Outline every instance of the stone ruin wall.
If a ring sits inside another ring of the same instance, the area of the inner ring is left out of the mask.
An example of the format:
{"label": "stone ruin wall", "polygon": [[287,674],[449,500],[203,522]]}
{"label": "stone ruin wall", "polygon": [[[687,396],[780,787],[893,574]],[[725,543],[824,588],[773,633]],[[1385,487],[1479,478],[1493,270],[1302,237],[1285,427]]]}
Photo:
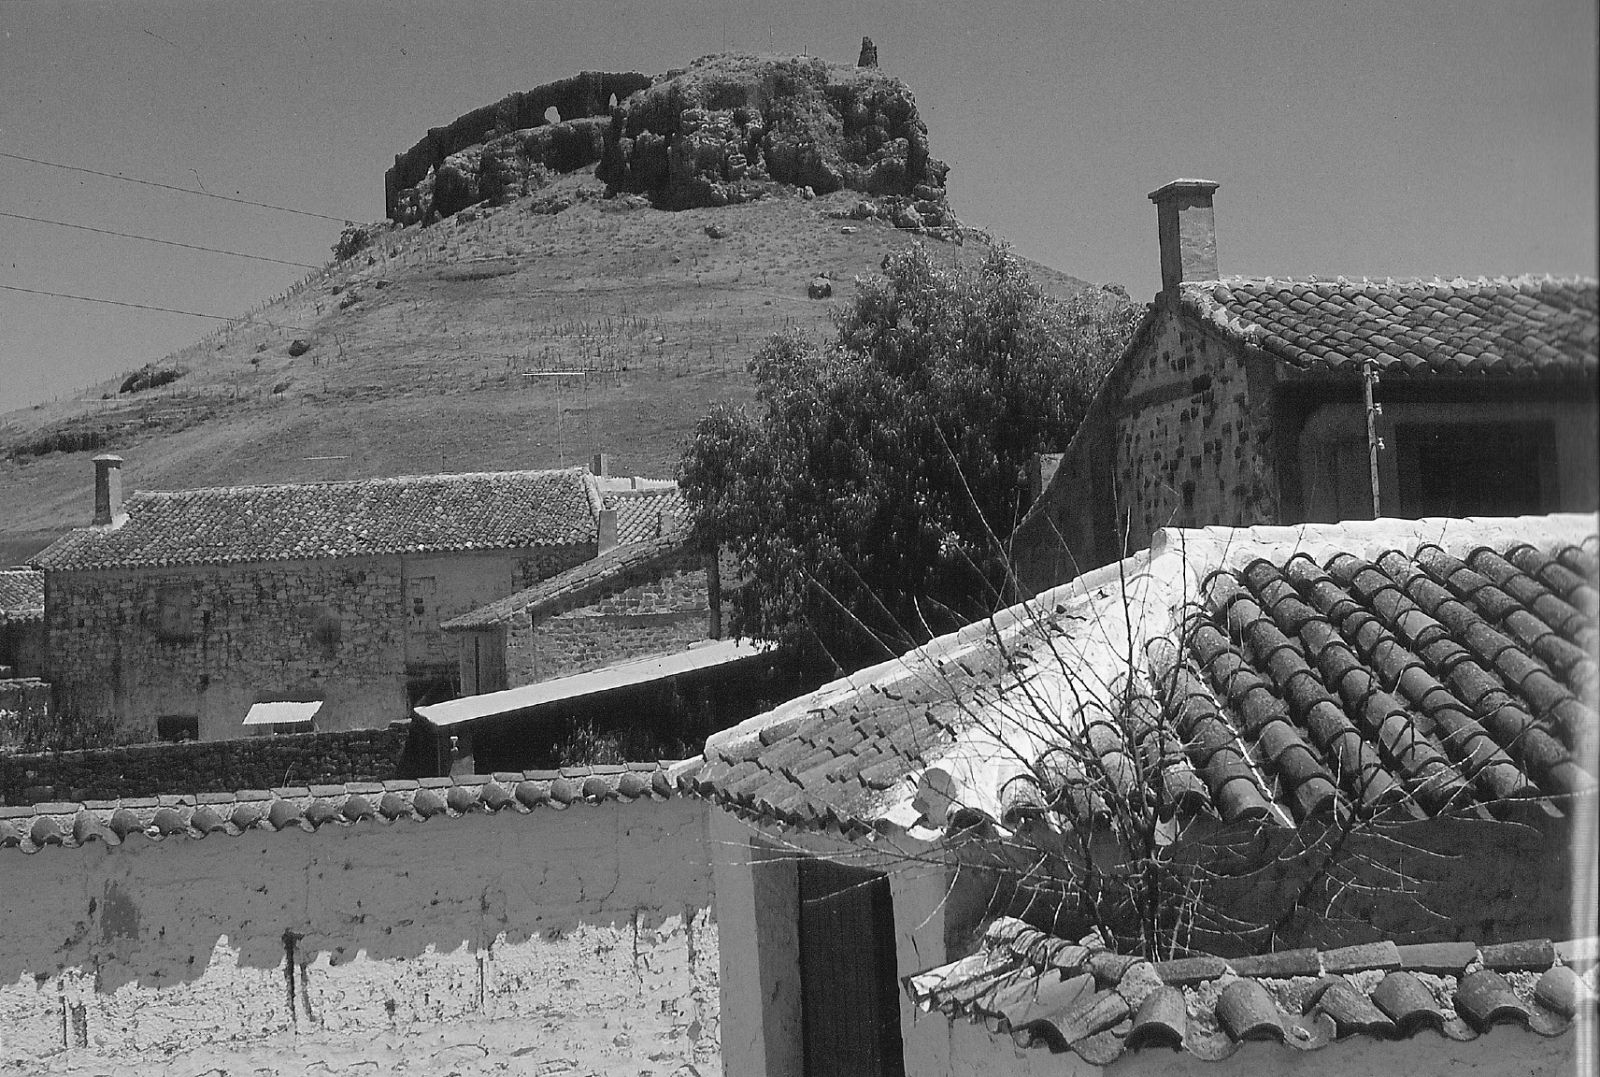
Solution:
{"label": "stone ruin wall", "polygon": [[217,1060],[315,1058],[341,1072],[380,1072],[397,1051],[434,1074],[497,1058],[519,1073],[589,1072],[574,1066],[630,1072],[718,1074],[718,948],[703,802],[673,798],[427,820],[326,825],[313,833],[261,831],[151,841],[136,833],[117,848],[96,844],[31,854],[0,848],[0,1059],[43,1067],[84,1066],[84,1072],[190,1059],[195,1073]]}

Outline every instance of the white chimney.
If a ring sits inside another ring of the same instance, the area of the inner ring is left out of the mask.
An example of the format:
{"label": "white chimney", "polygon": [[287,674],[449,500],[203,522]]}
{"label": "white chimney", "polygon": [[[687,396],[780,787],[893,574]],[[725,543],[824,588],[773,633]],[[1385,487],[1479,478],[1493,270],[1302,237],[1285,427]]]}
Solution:
{"label": "white chimney", "polygon": [[1163,292],[1174,292],[1180,282],[1216,280],[1218,276],[1213,207],[1213,194],[1220,184],[1202,179],[1177,179],[1162,186],[1148,196],[1158,209],[1158,235]]}
{"label": "white chimney", "polygon": [[123,496],[121,473],[123,458],[114,454],[106,453],[94,457],[92,461],[95,467],[95,494],[93,522],[94,526],[110,526],[120,522],[124,515],[122,509]]}
{"label": "white chimney", "polygon": [[598,515],[597,538],[597,553],[604,553],[616,547],[619,541],[617,512],[615,508],[602,508]]}
{"label": "white chimney", "polygon": [[591,459],[590,469],[592,474],[597,477],[604,478],[610,477],[610,455],[606,453],[594,453]]}

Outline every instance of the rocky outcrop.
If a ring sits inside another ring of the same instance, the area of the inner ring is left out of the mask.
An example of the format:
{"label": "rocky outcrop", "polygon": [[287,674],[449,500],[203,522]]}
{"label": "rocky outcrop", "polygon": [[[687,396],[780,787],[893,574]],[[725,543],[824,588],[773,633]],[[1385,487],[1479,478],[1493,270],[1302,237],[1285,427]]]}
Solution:
{"label": "rocky outcrop", "polygon": [[[397,160],[385,179],[389,216],[402,224],[449,215],[480,201],[501,204],[542,185],[546,172],[566,172],[591,164],[611,194],[640,194],[662,209],[719,206],[751,200],[786,186],[819,195],[849,189],[875,198],[873,214],[906,229],[937,232],[953,228],[944,189],[947,166],[930,155],[927,132],[908,87],[865,61],[877,52],[864,40],[861,67],[839,66],[811,57],[711,56],[657,78],[591,72],[504,99],[434,131]],[[543,111],[554,103],[560,122],[547,122]]]}
{"label": "rocky outcrop", "polygon": [[[435,186],[424,185],[430,176],[444,170],[450,159],[508,136],[527,136],[539,127],[565,126],[572,132],[532,144],[537,151],[559,144],[558,159],[589,136],[570,121],[608,116],[617,103],[650,84],[652,79],[640,73],[587,72],[511,95],[455,119],[451,124],[432,129],[412,148],[396,156],[394,166],[385,174],[385,207],[390,217],[403,223],[436,196]],[[446,182],[451,200],[462,197],[467,189],[449,186],[466,176],[458,159],[451,167],[463,174]],[[547,119],[547,111],[555,108],[557,120]],[[592,163],[599,154],[581,163]]]}
{"label": "rocky outcrop", "polygon": [[[814,57],[778,58],[720,55],[701,59],[687,70],[666,76],[621,103],[614,113],[598,175],[611,189],[644,193],[662,208],[720,205],[757,196],[771,183],[810,188],[819,195],[850,188],[875,195],[910,196],[919,185],[942,196],[947,166],[930,155],[927,130],[904,83],[875,69],[834,66]],[[927,224],[945,225],[947,212]]]}

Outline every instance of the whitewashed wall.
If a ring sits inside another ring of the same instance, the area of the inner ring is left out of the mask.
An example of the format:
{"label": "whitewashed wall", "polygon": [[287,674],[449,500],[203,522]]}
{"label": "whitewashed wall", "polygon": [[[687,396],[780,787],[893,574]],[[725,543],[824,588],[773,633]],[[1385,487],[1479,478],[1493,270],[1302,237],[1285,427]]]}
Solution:
{"label": "whitewashed wall", "polygon": [[0,1067],[72,1057],[126,1063],[191,1051],[320,1037],[330,1042],[382,1033],[391,1049],[437,1042],[440,1029],[507,1019],[527,1046],[517,1062],[536,1068],[543,1053],[570,1056],[603,1030],[619,1072],[670,1072],[688,1062],[702,1075],[717,1073],[718,941],[713,919],[704,804],[674,800],[575,804],[567,809],[382,823],[151,841],[133,835],[123,845],[0,851]]}

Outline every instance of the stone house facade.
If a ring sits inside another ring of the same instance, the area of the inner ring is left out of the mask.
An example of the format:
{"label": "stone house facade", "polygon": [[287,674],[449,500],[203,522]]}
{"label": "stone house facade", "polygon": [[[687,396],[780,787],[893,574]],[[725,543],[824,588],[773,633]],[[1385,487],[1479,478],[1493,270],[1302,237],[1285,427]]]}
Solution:
{"label": "stone house facade", "polygon": [[112,716],[133,733],[220,739],[243,735],[242,720],[255,702],[318,699],[317,730],[377,728],[406,717],[412,704],[456,694],[456,652],[440,628],[441,621],[593,557],[599,495],[582,469],[406,477],[352,482],[141,492],[121,501],[119,458],[97,457],[97,522],[61,538],[34,559],[44,573],[49,672],[61,714]]}
{"label": "stone house facade", "polygon": [[1177,180],[1150,194],[1157,206],[1163,286],[1121,358],[1101,386],[1079,430],[1012,541],[1020,577],[1034,591],[1125,556],[1165,526],[1238,526],[1396,517],[1496,515],[1594,510],[1600,502],[1597,462],[1597,343],[1600,339],[1600,287],[1594,279],[1520,278],[1470,281],[1282,280],[1218,276],[1211,181]]}

